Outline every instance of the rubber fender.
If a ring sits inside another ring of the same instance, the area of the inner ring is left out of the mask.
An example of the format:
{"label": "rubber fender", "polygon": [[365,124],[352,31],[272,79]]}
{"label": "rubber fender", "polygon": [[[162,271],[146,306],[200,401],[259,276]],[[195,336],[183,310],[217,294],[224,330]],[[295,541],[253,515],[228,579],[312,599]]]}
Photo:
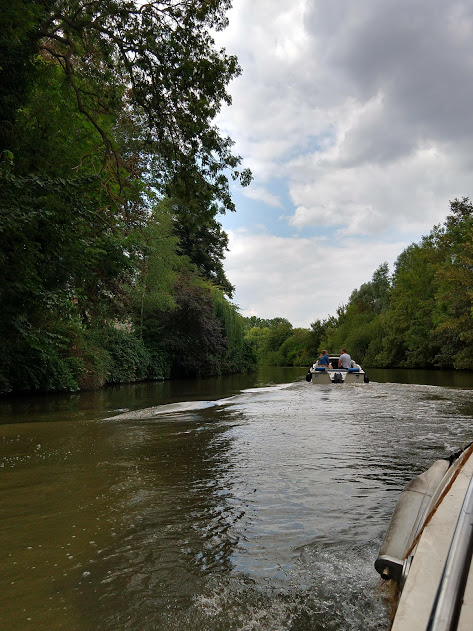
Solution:
{"label": "rubber fender", "polygon": [[436,460],[427,471],[410,481],[403,490],[396,506],[383,542],[379,551],[379,555],[375,563],[376,570],[385,578],[400,579],[405,556],[418,531],[422,526],[430,500],[439,487],[449,467],[449,462],[445,460]]}

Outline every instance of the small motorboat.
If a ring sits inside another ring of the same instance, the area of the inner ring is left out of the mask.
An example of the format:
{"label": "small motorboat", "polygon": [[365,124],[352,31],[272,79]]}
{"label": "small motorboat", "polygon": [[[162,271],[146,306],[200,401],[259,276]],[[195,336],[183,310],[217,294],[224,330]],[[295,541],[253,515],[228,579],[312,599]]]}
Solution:
{"label": "small motorboat", "polygon": [[352,360],[352,365],[349,369],[338,368],[338,362],[341,355],[329,355],[330,364],[329,369],[323,366],[319,366],[315,362],[306,375],[306,381],[318,384],[368,383],[369,379],[363,369]]}
{"label": "small motorboat", "polygon": [[473,549],[473,443],[446,459],[435,461],[428,470],[408,483],[401,494],[374,566],[381,577],[393,585],[393,613],[391,631],[464,631],[473,629],[473,568],[471,564]]}

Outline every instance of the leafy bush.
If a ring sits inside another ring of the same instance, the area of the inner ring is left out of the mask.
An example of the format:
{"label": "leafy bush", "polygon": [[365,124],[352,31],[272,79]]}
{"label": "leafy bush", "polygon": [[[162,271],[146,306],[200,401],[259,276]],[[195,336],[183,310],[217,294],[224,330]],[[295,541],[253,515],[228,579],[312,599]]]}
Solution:
{"label": "leafy bush", "polygon": [[132,333],[112,327],[108,327],[103,329],[97,329],[91,334],[91,338],[99,348],[105,350],[108,355],[108,374],[106,380],[109,383],[125,383],[147,379],[150,362],[150,355],[143,342]]}
{"label": "leafy bush", "polygon": [[65,348],[65,340],[61,336],[41,331],[30,331],[29,336],[22,339],[17,339],[13,345],[5,347],[0,370],[0,392],[5,393],[13,391],[75,391],[79,389],[78,378],[83,368],[83,364],[78,358],[69,356]]}

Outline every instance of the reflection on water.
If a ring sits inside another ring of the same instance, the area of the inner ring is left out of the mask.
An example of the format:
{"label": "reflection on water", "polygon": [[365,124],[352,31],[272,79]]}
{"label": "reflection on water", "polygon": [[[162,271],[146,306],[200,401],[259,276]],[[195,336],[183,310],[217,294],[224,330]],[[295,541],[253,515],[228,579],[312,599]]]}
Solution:
{"label": "reflection on water", "polygon": [[189,382],[127,386],[84,395],[3,401],[1,406],[0,509],[2,552],[0,560],[0,619],[5,630],[145,630],[251,631],[380,630],[387,626],[373,561],[402,486],[432,462],[472,440],[473,391],[417,384],[368,372],[372,383],[352,386],[318,386],[306,383],[299,369],[267,370],[256,375]]}
{"label": "reflection on water", "polygon": [[473,372],[465,371],[457,371],[405,369],[367,369],[370,379],[382,383],[389,383],[419,384],[432,385],[446,387],[464,388],[471,389],[473,386]]}

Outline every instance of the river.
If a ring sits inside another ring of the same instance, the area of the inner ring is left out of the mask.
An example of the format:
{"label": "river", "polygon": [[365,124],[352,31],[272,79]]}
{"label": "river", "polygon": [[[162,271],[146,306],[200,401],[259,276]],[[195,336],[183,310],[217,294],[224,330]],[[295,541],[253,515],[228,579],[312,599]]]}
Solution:
{"label": "river", "polygon": [[11,398],[0,400],[0,512],[1,530],[0,581],[0,627],[6,631],[185,631],[375,631],[387,628],[387,616],[373,563],[402,486],[438,458],[448,455],[473,439],[473,375],[422,371],[369,371],[370,384],[317,386],[304,381],[304,369],[273,369],[258,373],[205,380],[138,384],[73,395]]}

